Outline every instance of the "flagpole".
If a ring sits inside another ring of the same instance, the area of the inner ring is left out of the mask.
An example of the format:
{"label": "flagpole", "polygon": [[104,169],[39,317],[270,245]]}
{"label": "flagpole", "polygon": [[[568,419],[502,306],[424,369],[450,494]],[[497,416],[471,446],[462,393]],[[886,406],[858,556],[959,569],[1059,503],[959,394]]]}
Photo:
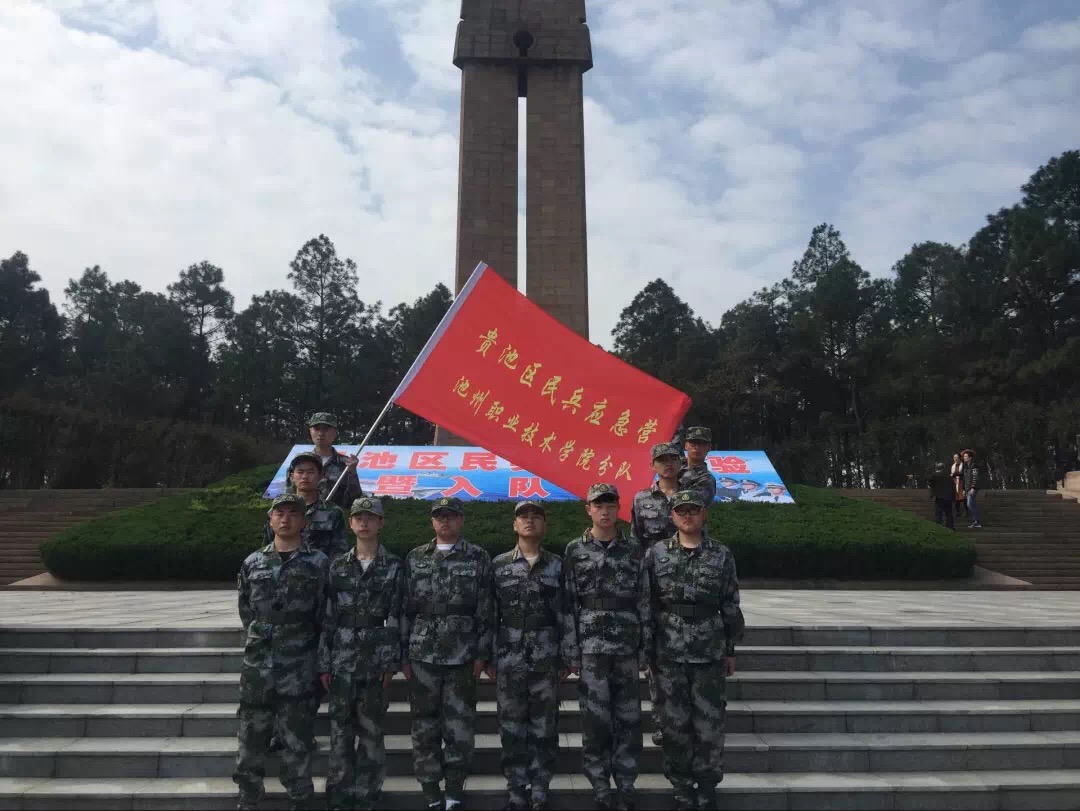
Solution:
{"label": "flagpole", "polygon": [[[385,405],[380,413],[372,424],[364,438],[356,450],[355,455],[358,455],[362,449],[366,446],[374,432],[379,426],[393,404],[394,400],[391,398]],[[353,468],[346,466],[345,470],[340,474],[333,487],[324,500],[330,503],[344,478]]]}
{"label": "flagpole", "polygon": [[[458,294],[434,331],[371,426],[356,451],[357,455],[367,444],[373,434],[382,421],[400,393],[406,389],[439,339],[462,306],[488,266],[484,262],[480,262]],[[330,502],[351,468],[346,467],[324,500]]]}

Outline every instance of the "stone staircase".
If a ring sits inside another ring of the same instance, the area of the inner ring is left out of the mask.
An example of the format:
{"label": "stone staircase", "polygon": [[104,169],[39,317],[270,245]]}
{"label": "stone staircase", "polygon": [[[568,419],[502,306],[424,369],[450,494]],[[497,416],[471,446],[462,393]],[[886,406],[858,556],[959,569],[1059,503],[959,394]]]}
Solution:
{"label": "stone staircase", "polygon": [[[956,530],[972,534],[976,541],[977,564],[987,569],[1027,581],[1044,590],[1080,590],[1080,503],[1062,498],[1058,495],[1036,490],[988,490],[978,493],[983,529],[966,529],[970,519],[957,519]],[[933,521],[933,505],[926,490],[908,489],[852,490],[842,491],[845,496],[870,500],[904,510]]]}
{"label": "stone staircase", "polygon": [[[1027,628],[969,624],[952,627],[752,627],[739,654],[740,673],[728,684],[726,778],[721,788],[723,808],[1080,808],[1080,627]],[[236,704],[241,637],[239,631],[164,629],[0,629],[0,809],[223,809],[235,806],[235,788],[229,779],[235,756]],[[411,770],[407,687],[399,678],[392,689],[387,740],[389,775],[383,800],[386,808],[423,808]],[[492,682],[481,681],[474,775],[469,782],[470,808],[500,808],[504,799]],[[589,808],[589,788],[580,773],[580,720],[573,683],[562,687],[561,744],[552,802],[558,808]],[[671,799],[659,752],[645,733],[639,808],[670,808]],[[269,765],[267,808],[285,806],[275,763]],[[325,775],[328,724],[323,707],[315,774]]]}
{"label": "stone staircase", "polygon": [[144,488],[119,489],[21,490],[0,490],[0,587],[45,572],[39,553],[40,543],[57,532],[107,512],[141,504],[166,496],[187,492],[182,489]]}

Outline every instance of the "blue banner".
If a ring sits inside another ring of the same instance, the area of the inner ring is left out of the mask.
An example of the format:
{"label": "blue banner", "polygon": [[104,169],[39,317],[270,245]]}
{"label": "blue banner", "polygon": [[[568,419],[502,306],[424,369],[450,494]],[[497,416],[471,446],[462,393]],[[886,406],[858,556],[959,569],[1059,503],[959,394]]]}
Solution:
{"label": "blue banner", "polygon": [[[360,456],[357,470],[364,493],[385,497],[434,499],[445,496],[456,496],[464,500],[494,501],[532,499],[551,501],[578,500],[576,496],[546,480],[540,478],[479,447],[431,446],[368,446]],[[746,501],[790,504],[795,502],[764,451],[712,451],[707,458],[707,464],[717,480],[717,501]],[[313,450],[313,445],[295,445],[285,459],[264,494],[265,499],[284,493],[289,462],[299,453]],[[335,449],[344,454],[356,453],[358,446],[338,445]],[[633,493],[623,493],[625,499]]]}

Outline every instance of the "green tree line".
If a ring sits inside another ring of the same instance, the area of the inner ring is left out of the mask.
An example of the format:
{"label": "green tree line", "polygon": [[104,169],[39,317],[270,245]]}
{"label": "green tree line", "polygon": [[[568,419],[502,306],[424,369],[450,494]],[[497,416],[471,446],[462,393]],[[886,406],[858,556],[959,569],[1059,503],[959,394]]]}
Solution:
{"label": "green tree line", "polygon": [[920,478],[936,460],[948,461],[959,448],[973,448],[995,487],[1052,487],[1056,461],[1080,435],[1080,151],[1068,151],[1039,168],[1022,188],[1021,202],[992,214],[965,245],[919,242],[896,262],[887,278],[872,278],[851,255],[838,230],[828,223],[814,228],[806,250],[782,281],[763,289],[722,315],[718,328],[710,327],[662,278],[649,283],[622,313],[614,332],[614,349],[630,362],[665,379],[693,397],[690,423],[710,425],[719,447],[766,449],[782,475],[792,481],[847,487],[900,486],[909,472]]}
{"label": "green tree line", "polygon": [[[975,447],[995,485],[1042,488],[1053,480],[1053,459],[1080,431],[1080,151],[1069,151],[1045,163],[1022,188],[1021,202],[993,214],[965,245],[915,244],[885,278],[872,278],[852,257],[835,226],[820,224],[788,276],[724,313],[695,313],[665,280],[651,281],[623,311],[612,335],[615,353],[690,394],[695,402],[687,423],[710,425],[718,448],[765,448],[788,481],[837,486],[895,486],[961,447]],[[0,262],[0,487],[199,485],[256,462],[274,461],[290,443],[304,439],[303,422],[313,410],[333,410],[340,417],[342,439],[360,438],[451,303],[451,292],[441,283],[420,299],[390,307],[359,299],[357,266],[321,234],[302,245],[289,265],[288,289],[266,291],[238,310],[221,268],[205,261],[184,268],[161,295],[93,265],[66,286],[61,312],[21,251]],[[373,442],[421,445],[432,440],[433,426],[401,409],[392,409]]]}

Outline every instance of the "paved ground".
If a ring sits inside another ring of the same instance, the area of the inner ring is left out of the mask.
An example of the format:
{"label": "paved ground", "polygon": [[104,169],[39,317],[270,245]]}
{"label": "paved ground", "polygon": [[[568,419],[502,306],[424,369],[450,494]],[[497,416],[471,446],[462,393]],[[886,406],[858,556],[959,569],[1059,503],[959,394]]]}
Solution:
{"label": "paved ground", "polygon": [[[742,592],[742,603],[748,626],[962,627],[999,626],[1027,627],[1080,626],[1080,596],[1073,592],[863,591],[763,590]],[[239,628],[235,595],[232,591],[208,590],[180,592],[0,592],[0,628],[42,627]]]}

